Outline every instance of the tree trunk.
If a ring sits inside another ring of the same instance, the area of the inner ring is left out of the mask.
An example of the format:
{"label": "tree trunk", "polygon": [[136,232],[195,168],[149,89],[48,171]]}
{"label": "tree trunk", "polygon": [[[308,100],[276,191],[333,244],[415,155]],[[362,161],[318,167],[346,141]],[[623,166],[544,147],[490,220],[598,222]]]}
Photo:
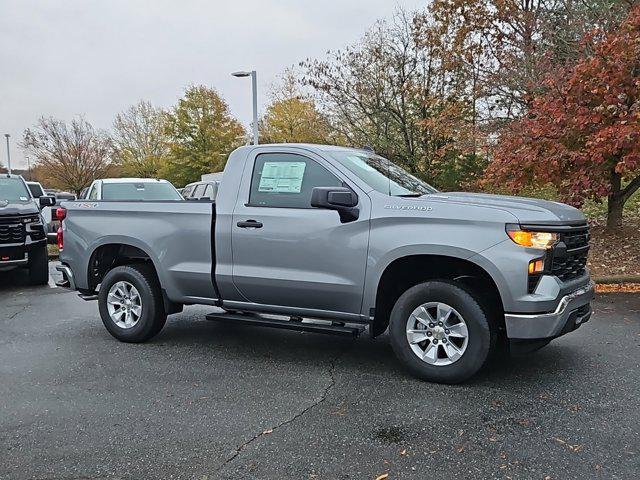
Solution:
{"label": "tree trunk", "polygon": [[625,201],[621,186],[621,176],[613,170],[611,173],[611,182],[612,190],[608,197],[607,220],[606,227],[608,231],[614,231],[622,227],[623,219],[623,209]]}
{"label": "tree trunk", "polygon": [[623,220],[623,214],[624,200],[621,195],[613,196],[615,195],[609,195],[608,199],[607,220],[606,228],[610,231],[614,231],[618,229],[622,226]]}

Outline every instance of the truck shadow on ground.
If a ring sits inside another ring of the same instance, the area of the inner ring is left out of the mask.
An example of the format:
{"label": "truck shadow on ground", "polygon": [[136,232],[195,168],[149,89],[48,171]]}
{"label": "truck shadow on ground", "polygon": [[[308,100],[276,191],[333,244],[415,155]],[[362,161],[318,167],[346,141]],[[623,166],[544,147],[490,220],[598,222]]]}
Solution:
{"label": "truck shadow on ground", "polygon": [[19,287],[30,287],[29,277],[27,269],[16,269],[5,271],[0,271],[0,291],[10,290]]}
{"label": "truck shadow on ground", "polygon": [[[338,372],[346,375],[383,377],[387,379],[411,379],[410,375],[401,367],[393,352],[386,334],[372,340],[366,333],[355,339],[310,333],[293,332],[274,329],[239,325],[221,324],[204,320],[186,321],[179,320],[172,323],[170,319],[165,329],[152,343],[180,350],[186,346],[190,346],[190,355],[196,345],[202,349],[204,355],[214,350],[217,357],[224,356],[231,362],[236,357],[254,360],[258,369],[266,357],[273,362],[288,364],[293,368],[308,368],[319,364],[334,363]],[[464,385],[489,384],[520,384],[523,380],[536,382],[545,379],[553,378],[555,383],[581,375],[588,375],[588,358],[584,351],[572,347],[558,346],[552,343],[541,350],[522,357],[501,356],[490,359],[482,370]]]}

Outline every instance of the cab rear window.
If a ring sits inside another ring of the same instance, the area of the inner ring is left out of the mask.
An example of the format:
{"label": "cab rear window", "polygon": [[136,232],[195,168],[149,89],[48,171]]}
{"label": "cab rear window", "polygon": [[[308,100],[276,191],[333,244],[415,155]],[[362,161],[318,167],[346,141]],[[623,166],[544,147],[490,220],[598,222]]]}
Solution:
{"label": "cab rear window", "polygon": [[144,183],[106,183],[102,185],[102,199],[107,200],[119,200],[123,201],[130,200],[181,200],[182,198],[175,188],[170,183]]}

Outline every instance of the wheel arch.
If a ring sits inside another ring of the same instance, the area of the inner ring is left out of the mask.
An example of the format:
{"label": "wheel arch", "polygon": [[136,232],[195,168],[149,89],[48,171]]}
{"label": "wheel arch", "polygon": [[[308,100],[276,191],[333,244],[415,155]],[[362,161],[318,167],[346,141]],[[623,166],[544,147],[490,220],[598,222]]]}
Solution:
{"label": "wheel arch", "polygon": [[93,247],[92,251],[88,258],[88,262],[86,267],[87,279],[87,293],[94,293],[96,288],[108,272],[116,266],[140,263],[149,265],[152,269],[160,286],[164,304],[165,310],[168,314],[182,312],[182,305],[171,301],[162,285],[161,271],[158,267],[159,261],[149,253],[152,250],[145,246],[133,242],[117,240],[111,241],[103,241]]}
{"label": "wheel arch", "polygon": [[135,263],[148,263],[153,269],[159,279],[157,266],[150,254],[141,246],[126,242],[118,241],[106,241],[94,246],[88,258],[88,262],[86,268],[88,289],[94,291],[108,272],[115,267]]}
{"label": "wheel arch", "polygon": [[398,298],[409,288],[429,280],[446,280],[454,283],[473,294],[499,330],[504,330],[504,310],[502,297],[496,282],[486,269],[469,258],[465,258],[443,254],[410,254],[398,257],[388,263],[380,275],[376,285],[375,298],[375,313],[370,328],[371,335],[375,337],[383,333],[388,327],[390,313]]}

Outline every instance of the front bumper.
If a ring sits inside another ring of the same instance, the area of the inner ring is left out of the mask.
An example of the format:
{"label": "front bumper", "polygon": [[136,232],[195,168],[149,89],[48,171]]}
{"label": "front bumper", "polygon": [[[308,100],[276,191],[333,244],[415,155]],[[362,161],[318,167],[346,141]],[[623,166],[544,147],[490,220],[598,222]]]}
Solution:
{"label": "front bumper", "polygon": [[0,244],[0,270],[4,270],[19,267],[23,267],[29,265],[29,254],[33,251],[46,245],[45,239],[35,240],[36,241],[27,240],[27,243],[9,244]]}
{"label": "front bumper", "polygon": [[508,339],[521,340],[544,339],[551,339],[569,332],[577,328],[583,323],[589,320],[592,313],[590,303],[595,294],[595,284],[591,281],[588,285],[581,287],[562,297],[555,311],[549,313],[533,314],[505,313],[505,322]]}

